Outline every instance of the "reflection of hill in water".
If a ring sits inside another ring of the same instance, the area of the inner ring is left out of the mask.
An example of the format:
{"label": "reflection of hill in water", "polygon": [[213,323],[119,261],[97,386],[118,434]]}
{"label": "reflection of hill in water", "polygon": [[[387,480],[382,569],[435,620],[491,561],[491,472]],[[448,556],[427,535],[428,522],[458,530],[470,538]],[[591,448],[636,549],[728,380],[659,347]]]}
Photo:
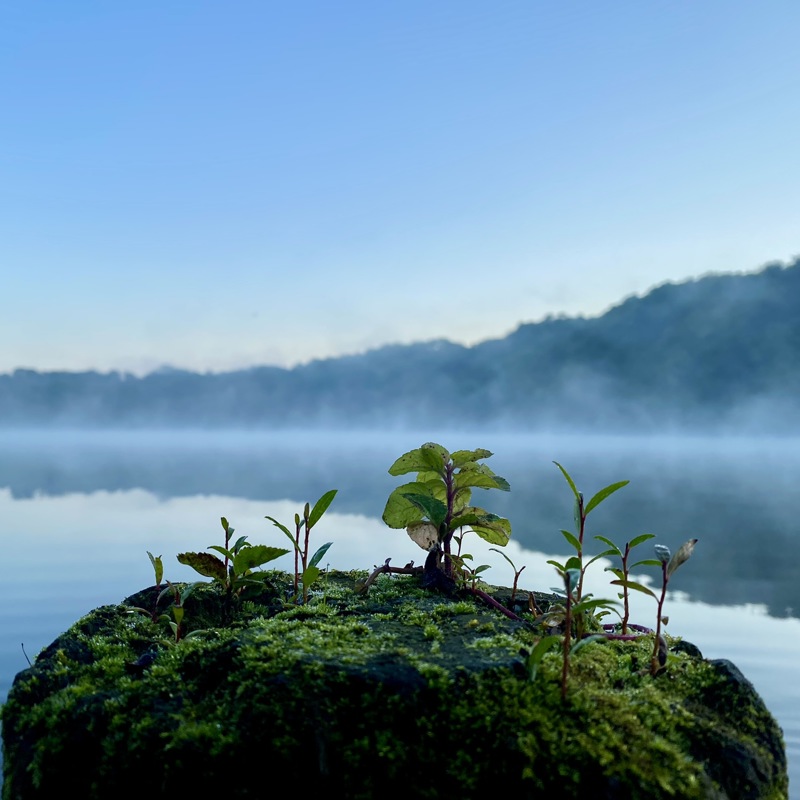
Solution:
{"label": "reflection of hill in water", "polygon": [[[628,479],[632,482],[591,512],[587,532],[587,552],[599,552],[594,535],[602,534],[620,544],[644,531],[656,534],[656,540],[675,549],[689,537],[701,540],[693,560],[676,576],[674,588],[688,592],[693,599],[719,605],[765,604],[773,615],[800,614],[800,560],[796,555],[799,538],[793,499],[800,477],[800,453],[794,443],[691,440],[603,440],[440,433],[435,438],[405,434],[378,435],[328,434],[123,434],[111,436],[78,434],[5,435],[0,440],[0,487],[9,487],[14,497],[142,488],[163,497],[217,494],[256,500],[288,499],[312,503],[327,489],[338,488],[336,511],[380,517],[387,495],[398,483],[386,470],[398,455],[432,438],[452,448],[488,447],[496,453],[486,463],[511,482],[512,492],[476,492],[476,503],[512,519],[513,539],[523,547],[548,552],[569,552],[558,530],[573,528],[571,492],[552,462],[558,459],[570,472],[587,499],[608,483]],[[639,559],[653,556],[648,543],[635,552]]]}

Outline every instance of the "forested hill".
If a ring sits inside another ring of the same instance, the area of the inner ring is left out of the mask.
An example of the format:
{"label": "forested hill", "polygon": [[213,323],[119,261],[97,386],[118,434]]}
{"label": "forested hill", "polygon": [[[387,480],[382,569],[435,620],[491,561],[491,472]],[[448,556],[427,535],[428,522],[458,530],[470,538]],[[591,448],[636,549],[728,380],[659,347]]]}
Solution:
{"label": "forested hill", "polygon": [[468,348],[445,341],[383,347],[363,354],[317,361],[293,368],[261,367],[220,374],[201,374],[165,368],[141,378],[124,374],[19,371],[0,376],[0,427],[84,426],[99,427],[285,427],[344,426],[356,428],[462,428],[470,426],[608,432],[677,430],[800,433],[800,259],[788,265],[772,265],[752,274],[714,275],[678,284],[662,284],[643,297],[631,297],[597,318],[557,318],[520,326],[506,338],[487,341]]}

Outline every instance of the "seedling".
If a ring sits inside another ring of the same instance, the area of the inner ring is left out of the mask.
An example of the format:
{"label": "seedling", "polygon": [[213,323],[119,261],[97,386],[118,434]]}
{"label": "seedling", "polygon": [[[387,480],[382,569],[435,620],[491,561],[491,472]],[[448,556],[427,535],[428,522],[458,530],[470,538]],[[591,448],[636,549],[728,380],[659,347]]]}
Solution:
{"label": "seedling", "polygon": [[[607,550],[596,555],[584,563],[583,557],[586,522],[589,513],[608,497],[616,491],[628,484],[628,480],[621,481],[608,485],[596,493],[587,504],[584,504],[584,495],[577,488],[572,478],[565,468],[559,462],[553,462],[560,470],[572,491],[575,499],[574,516],[576,532],[572,532],[562,529],[560,532],[576,552],[576,556],[571,558],[564,564],[550,559],[547,563],[552,564],[563,576],[568,570],[577,569],[578,575],[575,587],[575,602],[579,604],[582,599],[584,578],[586,571],[591,564],[602,557],[614,554],[615,550]],[[584,622],[582,617],[578,617],[579,637],[585,631]]]}
{"label": "seedling", "polygon": [[525,568],[525,565],[518,569],[513,562],[507,555],[496,548],[488,548],[491,550],[500,554],[510,565],[514,573],[510,602],[513,605],[517,593],[519,577],[521,573]]}
{"label": "seedling", "polygon": [[318,565],[332,544],[329,542],[321,546],[309,560],[310,531],[319,521],[332,502],[338,490],[333,489],[322,495],[312,509],[307,502],[304,508],[302,519],[299,514],[295,514],[295,533],[290,532],[287,527],[271,516],[265,516],[287,536],[292,543],[294,551],[294,592],[295,602],[300,598],[300,587],[302,583],[302,596],[304,604],[308,602],[308,594],[310,586],[316,581],[320,573]]}
{"label": "seedling", "polygon": [[230,619],[234,597],[238,598],[247,587],[260,585],[260,581],[253,577],[253,570],[289,552],[285,549],[266,546],[248,544],[246,536],[241,536],[231,545],[231,539],[235,530],[224,516],[220,518],[224,533],[224,546],[213,545],[208,548],[221,554],[224,559],[210,553],[202,552],[187,552],[178,554],[177,559],[180,563],[190,566],[201,575],[211,578],[221,586],[225,594],[225,606],[226,616]]}
{"label": "seedling", "polygon": [[456,451],[452,454],[439,444],[429,442],[400,456],[389,469],[389,474],[396,476],[417,472],[416,480],[395,488],[389,496],[382,517],[387,526],[396,529],[405,528],[411,539],[428,552],[422,579],[423,586],[451,591],[455,587],[452,542],[454,533],[465,526],[491,544],[505,546],[510,539],[511,527],[510,521],[470,504],[472,488],[510,490],[509,483],[484,464],[479,463],[493,454],[485,449]]}
{"label": "seedling", "polygon": [[603,634],[584,635],[578,632],[573,642],[573,627],[580,631],[583,626],[578,623],[597,609],[614,607],[615,601],[599,598],[593,598],[589,593],[578,601],[577,590],[581,574],[577,559],[571,559],[576,565],[562,569],[556,568],[563,582],[563,589],[553,587],[552,591],[563,597],[563,603],[554,604],[540,620],[546,625],[560,625],[563,630],[562,636],[550,635],[543,636],[527,656],[525,664],[531,681],[535,678],[540,662],[546,653],[560,643],[562,650],[562,666],[561,689],[562,699],[566,698],[571,657],[581,648],[592,642],[607,640]]}
{"label": "seedling", "polygon": [[615,575],[618,580],[611,583],[622,586],[623,591],[618,595],[623,601],[623,613],[621,619],[621,634],[627,636],[630,616],[629,603],[629,593],[631,589],[641,592],[653,594],[645,586],[637,582],[630,580],[630,571],[637,566],[659,566],[661,562],[654,559],[645,559],[629,564],[630,553],[633,548],[654,537],[654,534],[641,534],[625,544],[624,552],[608,538],[598,535],[594,537],[610,547],[600,556],[617,555],[621,561],[621,568],[609,567],[605,569]]}
{"label": "seedling", "polygon": [[661,631],[662,624],[668,624],[669,618],[663,615],[663,607],[670,578],[677,569],[690,558],[698,539],[694,538],[684,543],[673,556],[667,546],[658,544],[654,546],[658,560],[654,562],[660,567],[662,576],[662,584],[659,596],[643,585],[627,580],[615,580],[610,583],[633,589],[649,595],[657,601],[657,618],[654,636],[654,645],[650,668],[651,675],[655,676],[664,667],[666,659],[666,652]]}

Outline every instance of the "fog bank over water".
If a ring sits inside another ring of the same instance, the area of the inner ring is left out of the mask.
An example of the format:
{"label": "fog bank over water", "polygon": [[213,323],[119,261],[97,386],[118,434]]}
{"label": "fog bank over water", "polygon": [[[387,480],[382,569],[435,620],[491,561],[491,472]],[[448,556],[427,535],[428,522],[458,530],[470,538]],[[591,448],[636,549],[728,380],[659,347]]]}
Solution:
{"label": "fog bank over water", "polygon": [[[387,472],[399,454],[434,440],[451,450],[487,448],[494,453],[485,463],[510,481],[510,493],[476,490],[474,502],[511,520],[513,545],[544,553],[568,552],[560,529],[572,529],[572,494],[553,461],[565,466],[587,499],[604,486],[624,479],[631,482],[596,508],[588,519],[586,551],[593,554],[605,548],[592,537],[603,534],[620,545],[646,531],[674,550],[689,538],[699,538],[695,557],[681,570],[678,587],[694,599],[725,605],[749,602],[764,605],[773,616],[800,616],[800,560],[794,556],[800,543],[800,528],[790,499],[800,481],[800,439],[763,438],[538,436],[425,430],[417,433],[285,432],[277,434],[244,432],[52,432],[0,434],[0,485],[14,501],[141,491],[163,503],[190,498],[228,497],[256,503],[272,517],[275,503],[292,503],[294,513],[332,488],[338,492],[330,511],[374,521],[388,542],[403,534],[386,529],[380,518],[388,495],[399,482]],[[226,509],[221,507],[208,522],[207,531],[214,531]],[[214,543],[201,536],[197,547]]]}

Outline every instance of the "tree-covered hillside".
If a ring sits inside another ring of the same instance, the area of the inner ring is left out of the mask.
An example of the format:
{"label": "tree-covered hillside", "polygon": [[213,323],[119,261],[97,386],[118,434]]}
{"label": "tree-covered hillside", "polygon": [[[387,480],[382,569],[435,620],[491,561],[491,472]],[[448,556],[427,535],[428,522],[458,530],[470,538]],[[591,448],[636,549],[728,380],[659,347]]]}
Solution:
{"label": "tree-covered hillside", "polygon": [[771,265],[751,274],[713,275],[678,284],[663,284],[642,297],[631,297],[597,318],[557,318],[519,326],[511,335],[468,348],[445,341],[387,346],[358,355],[316,361],[290,369],[265,366],[221,374],[200,374],[166,368],[141,378],[119,373],[41,373],[26,369],[0,376],[0,426],[187,427],[202,426],[271,427],[347,426],[357,428],[482,426],[622,431],[684,429],[786,432],[800,428],[800,259],[788,265]]}

